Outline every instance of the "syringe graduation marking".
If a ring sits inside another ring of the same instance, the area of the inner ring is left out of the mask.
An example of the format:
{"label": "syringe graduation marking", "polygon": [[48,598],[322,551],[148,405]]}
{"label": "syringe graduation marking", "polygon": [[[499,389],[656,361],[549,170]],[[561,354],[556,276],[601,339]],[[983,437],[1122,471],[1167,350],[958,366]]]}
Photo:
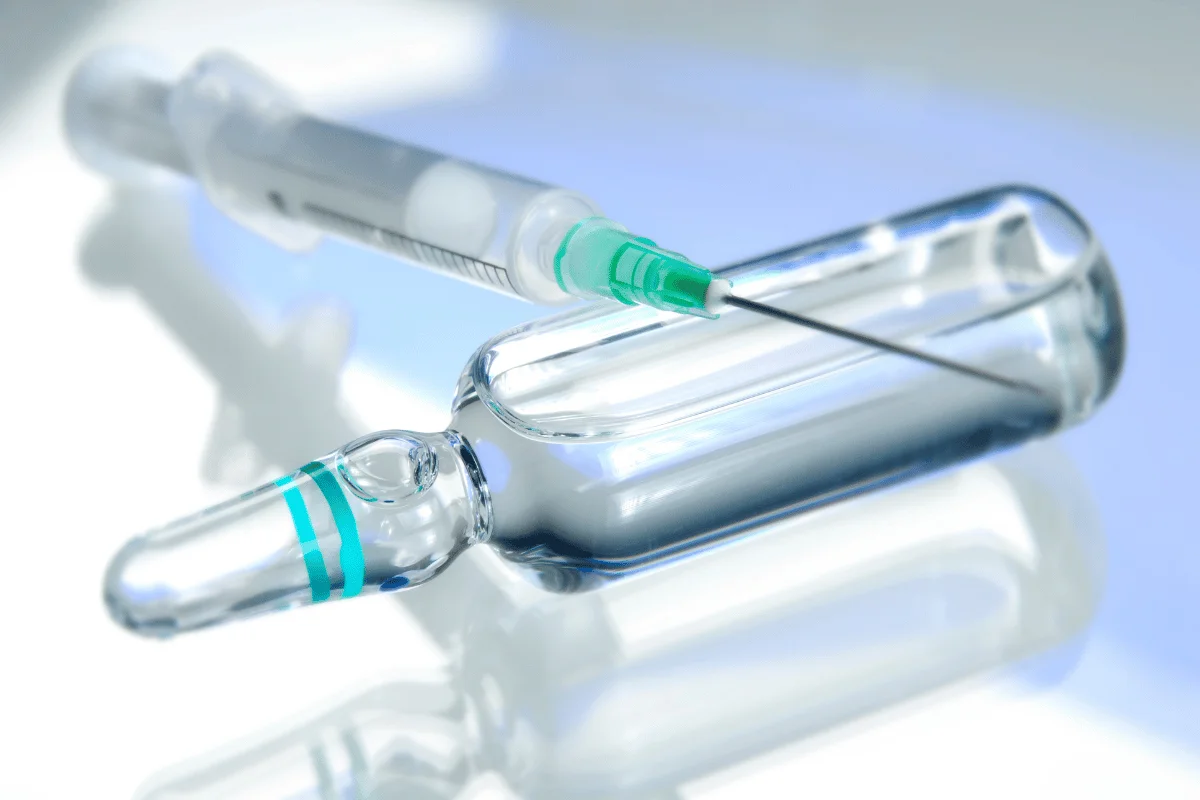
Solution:
{"label": "syringe graduation marking", "polygon": [[409,237],[392,229],[384,228],[316,204],[304,203],[302,207],[306,213],[317,218],[324,226],[337,230],[352,239],[387,249],[404,257],[421,263],[434,265],[446,270],[455,272],[479,282],[492,285],[516,293],[507,270],[503,267]]}
{"label": "syringe graduation marking", "polygon": [[727,304],[859,343],[871,347],[965,375],[997,384],[1013,390],[1030,393],[1043,399],[1054,402],[1044,390],[1034,385],[991,373],[957,362],[833,325],[799,314],[734,295],[729,295],[723,299]]}

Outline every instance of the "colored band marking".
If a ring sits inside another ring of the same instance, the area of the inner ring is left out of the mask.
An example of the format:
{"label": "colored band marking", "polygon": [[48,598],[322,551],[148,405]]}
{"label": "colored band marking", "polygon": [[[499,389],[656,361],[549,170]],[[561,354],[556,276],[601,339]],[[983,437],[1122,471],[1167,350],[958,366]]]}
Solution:
{"label": "colored band marking", "polygon": [[302,551],[309,579],[313,603],[322,602],[330,597],[331,585],[313,526],[303,500],[302,494],[290,476],[284,476],[274,482],[281,489],[291,517]]}
{"label": "colored band marking", "polygon": [[313,479],[329,506],[341,540],[339,558],[344,578],[342,598],[357,596],[362,590],[365,578],[365,560],[354,515],[339,485],[336,477],[320,462],[312,462],[300,469]]}

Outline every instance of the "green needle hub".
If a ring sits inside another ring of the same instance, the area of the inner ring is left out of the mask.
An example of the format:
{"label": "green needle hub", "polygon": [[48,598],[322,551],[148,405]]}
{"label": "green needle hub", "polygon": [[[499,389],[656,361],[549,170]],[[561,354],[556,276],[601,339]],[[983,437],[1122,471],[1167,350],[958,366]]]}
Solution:
{"label": "green needle hub", "polygon": [[564,291],[579,297],[612,299],[627,305],[645,305],[658,309],[710,318],[718,316],[706,309],[707,292],[713,280],[712,273],[678,253],[659,248],[651,239],[633,236],[626,228],[604,217],[590,217],[571,227],[558,249],[554,262],[556,279]]}

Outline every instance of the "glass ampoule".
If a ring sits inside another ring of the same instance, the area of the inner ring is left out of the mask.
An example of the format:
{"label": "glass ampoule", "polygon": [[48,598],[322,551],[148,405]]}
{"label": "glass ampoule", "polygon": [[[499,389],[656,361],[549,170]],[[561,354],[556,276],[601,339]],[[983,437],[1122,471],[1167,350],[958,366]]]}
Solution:
{"label": "glass ampoule", "polygon": [[[465,599],[463,618],[446,625],[463,643],[447,650],[447,671],[416,677],[396,664],[399,675],[335,701],[285,729],[266,732],[154,776],[137,796],[141,800],[359,797],[452,800],[481,775],[498,775],[524,800],[679,797],[682,786],[868,713],[872,714],[976,673],[1062,645],[1085,629],[1101,593],[1102,567],[1099,515],[1078,469],[1051,445],[1037,444],[993,459],[763,524],[750,535],[660,570],[611,583],[596,591],[563,594],[542,591],[492,554],[477,552],[473,583],[448,587],[440,581],[423,590],[445,600]],[[1025,678],[1053,679],[1076,651],[1065,647],[1021,671]],[[444,576],[448,584],[465,578],[454,567]]]}
{"label": "glass ampoule", "polygon": [[485,343],[465,368],[445,433],[383,431],[368,435],[262,488],[133,540],[113,559],[104,592],[113,617],[134,631],[164,636],[263,612],[414,586],[436,575],[468,546],[486,542],[549,590],[577,591],[678,558],[776,518],[1041,437],[1083,420],[1108,396],[1120,375],[1125,334],[1117,289],[1103,249],[1080,217],[1060,200],[1039,190],[1012,187],[989,190],[746,262],[721,272],[740,295],[937,356],[1030,388],[989,381],[734,308],[712,321],[647,309],[588,308],[515,328]]}

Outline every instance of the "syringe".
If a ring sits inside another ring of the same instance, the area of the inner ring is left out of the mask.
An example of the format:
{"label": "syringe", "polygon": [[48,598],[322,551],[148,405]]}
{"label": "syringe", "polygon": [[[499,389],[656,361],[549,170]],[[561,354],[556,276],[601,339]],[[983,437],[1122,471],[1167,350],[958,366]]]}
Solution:
{"label": "syringe", "polygon": [[66,135],[81,159],[101,172],[125,180],[166,171],[192,176],[218,208],[247,227],[291,250],[307,250],[331,233],[466,281],[541,304],[554,305],[601,298],[712,319],[726,306],[735,306],[1024,392],[1041,395],[1039,388],[737,296],[728,280],[601,215],[596,204],[582,194],[307,115],[289,93],[241,59],[226,53],[208,53],[176,80],[153,58],[137,50],[123,48],[99,52],[78,67],[66,92]]}
{"label": "syringe", "polygon": [[100,171],[126,180],[165,170],[194,177],[215,205],[237,221],[291,250],[311,249],[327,234],[337,235],[467,281],[540,304],[559,305],[582,299],[608,299],[712,318],[730,285],[707,270],[602,216],[597,205],[582,194],[306,115],[285,90],[235,56],[223,53],[206,54],[176,81],[151,58],[135,50],[119,49],[98,53],[78,67],[68,89],[65,112],[67,137],[82,160]]}

